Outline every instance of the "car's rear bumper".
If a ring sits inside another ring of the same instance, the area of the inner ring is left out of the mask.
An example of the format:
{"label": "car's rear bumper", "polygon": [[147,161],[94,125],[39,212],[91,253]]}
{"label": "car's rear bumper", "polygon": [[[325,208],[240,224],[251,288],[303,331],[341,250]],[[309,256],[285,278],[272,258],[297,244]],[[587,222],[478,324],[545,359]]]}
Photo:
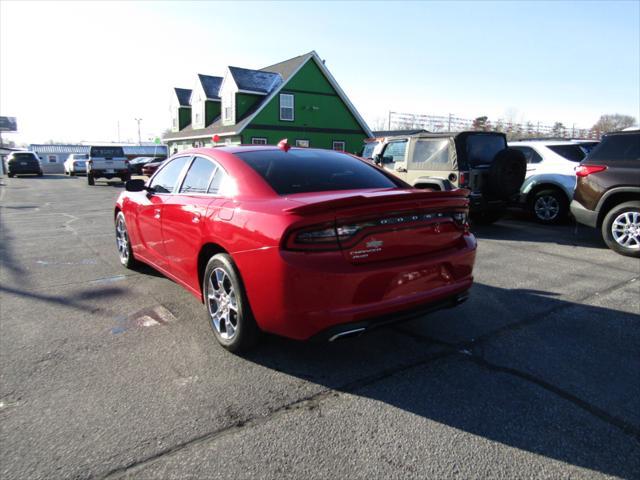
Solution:
{"label": "car's rear bumper", "polygon": [[108,178],[121,177],[129,175],[129,170],[115,170],[112,172],[108,172],[104,170],[95,170],[91,169],[86,173],[90,174],[95,178]]}
{"label": "car's rear bumper", "polygon": [[470,212],[498,211],[505,211],[508,205],[508,202],[501,200],[488,200],[481,194],[472,193],[469,197],[470,203]]}
{"label": "car's rear bumper", "polygon": [[8,168],[7,173],[10,174],[38,174],[42,173],[42,169],[39,167],[22,167],[12,166]]}
{"label": "car's rear bumper", "polygon": [[238,253],[233,256],[242,276],[253,313],[260,328],[271,333],[302,340],[317,336],[329,338],[352,329],[367,329],[392,321],[397,321],[423,313],[457,304],[473,283],[472,270],[475,259],[476,239],[470,234],[464,236],[459,247],[432,254],[368,264],[353,265],[345,262],[341,254],[318,252],[310,253],[282,251],[278,247]]}
{"label": "car's rear bumper", "polygon": [[578,223],[579,223],[595,228],[597,227],[597,223],[598,215],[596,211],[590,210],[586,208],[576,200],[573,200],[570,205],[570,209],[572,214]]}

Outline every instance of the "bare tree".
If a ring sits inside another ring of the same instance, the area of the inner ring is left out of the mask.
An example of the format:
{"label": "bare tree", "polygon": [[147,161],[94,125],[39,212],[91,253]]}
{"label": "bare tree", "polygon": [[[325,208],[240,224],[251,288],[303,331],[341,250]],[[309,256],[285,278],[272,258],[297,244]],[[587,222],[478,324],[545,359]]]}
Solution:
{"label": "bare tree", "polygon": [[636,125],[636,119],[632,116],[620,114],[606,114],[601,116],[593,127],[594,130],[604,133],[622,130],[622,129]]}
{"label": "bare tree", "polygon": [[481,117],[476,117],[473,121],[472,126],[473,130],[486,130],[488,122],[488,117],[486,116],[479,116]]}
{"label": "bare tree", "polygon": [[387,128],[388,118],[377,116],[370,125],[372,131],[380,131],[387,130]]}

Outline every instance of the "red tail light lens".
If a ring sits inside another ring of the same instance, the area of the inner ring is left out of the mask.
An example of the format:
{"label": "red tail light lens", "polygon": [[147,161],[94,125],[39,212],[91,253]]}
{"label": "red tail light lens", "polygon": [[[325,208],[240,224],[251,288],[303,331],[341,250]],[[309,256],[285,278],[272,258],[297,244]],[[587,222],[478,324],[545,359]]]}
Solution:
{"label": "red tail light lens", "polygon": [[575,170],[577,177],[586,177],[591,174],[600,172],[606,170],[607,168],[606,166],[596,165],[579,165]]}
{"label": "red tail light lens", "polygon": [[457,227],[466,232],[469,228],[467,212],[450,212],[446,213],[438,212],[412,212],[404,214],[393,214],[385,217],[351,222],[337,225],[333,223],[327,223],[313,226],[292,232],[287,238],[285,244],[287,249],[294,250],[337,250],[341,248],[348,248],[362,239],[363,236],[396,228],[410,228],[414,225],[452,220]]}
{"label": "red tail light lens", "polygon": [[460,172],[459,177],[459,186],[461,187],[465,187],[468,185],[469,181],[469,172]]}

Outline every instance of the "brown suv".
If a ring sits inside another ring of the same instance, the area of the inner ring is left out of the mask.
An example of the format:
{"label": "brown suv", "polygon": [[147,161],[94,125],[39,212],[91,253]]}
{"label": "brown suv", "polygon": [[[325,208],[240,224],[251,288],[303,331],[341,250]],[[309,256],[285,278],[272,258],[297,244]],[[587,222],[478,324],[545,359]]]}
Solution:
{"label": "brown suv", "polygon": [[578,222],[599,229],[606,244],[613,250],[623,255],[640,257],[640,130],[613,133],[605,136],[601,142],[576,169],[577,184],[570,210]]}

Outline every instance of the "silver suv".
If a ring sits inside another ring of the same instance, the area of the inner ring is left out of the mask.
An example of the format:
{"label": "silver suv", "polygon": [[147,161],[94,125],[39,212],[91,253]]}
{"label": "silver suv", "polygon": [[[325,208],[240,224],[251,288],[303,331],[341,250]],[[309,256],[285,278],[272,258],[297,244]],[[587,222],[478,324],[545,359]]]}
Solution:
{"label": "silver suv", "polygon": [[516,198],[524,179],[526,168],[526,162],[522,152],[507,148],[506,136],[498,132],[471,132],[450,133],[421,133],[410,135],[391,136],[367,141],[362,154],[415,187],[439,190],[448,190],[454,188],[466,188],[470,190],[470,207],[472,219],[477,223],[492,223],[501,217],[506,211],[509,202]]}

